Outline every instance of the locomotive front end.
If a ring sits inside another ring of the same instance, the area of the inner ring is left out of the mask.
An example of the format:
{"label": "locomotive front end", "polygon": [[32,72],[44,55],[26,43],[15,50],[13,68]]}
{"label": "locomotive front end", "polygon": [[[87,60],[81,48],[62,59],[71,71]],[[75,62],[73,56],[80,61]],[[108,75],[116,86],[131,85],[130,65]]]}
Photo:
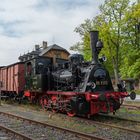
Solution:
{"label": "locomotive front end", "polygon": [[90,32],[91,47],[92,51],[92,59],[93,59],[91,64],[87,70],[86,77],[85,75],[85,80],[86,86],[84,87],[86,99],[89,103],[90,105],[89,110],[90,108],[90,115],[93,115],[97,113],[103,112],[105,113],[114,112],[118,109],[119,109],[125,97],[129,97],[129,95],[131,99],[135,99],[135,93],[133,92],[130,94],[127,92],[126,91],[121,84],[118,84],[118,91],[114,91],[110,77],[109,73],[101,63],[99,62],[98,55],[103,46],[102,42],[100,41],[98,41],[98,31],[94,31]]}

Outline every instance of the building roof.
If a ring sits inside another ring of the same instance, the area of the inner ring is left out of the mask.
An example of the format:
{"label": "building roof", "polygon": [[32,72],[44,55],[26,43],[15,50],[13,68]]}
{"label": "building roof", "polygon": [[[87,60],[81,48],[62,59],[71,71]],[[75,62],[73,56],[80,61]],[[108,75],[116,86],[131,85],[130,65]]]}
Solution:
{"label": "building roof", "polygon": [[42,56],[51,50],[56,50],[65,51],[69,56],[70,53],[65,49],[55,44],[45,47],[42,47],[38,49],[36,49],[33,51],[32,51],[18,57],[20,58],[17,58],[21,61],[26,61],[31,58],[34,57],[38,56]]}
{"label": "building roof", "polygon": [[45,49],[41,51],[43,52],[40,53],[40,57],[41,56],[50,51],[51,50],[57,50],[64,51],[69,54],[70,54],[67,50],[55,44],[49,46]]}
{"label": "building roof", "polygon": [[19,59],[25,58],[29,56],[39,55],[41,52],[40,50],[35,50],[37,51],[28,52],[28,53],[21,56],[19,56]]}

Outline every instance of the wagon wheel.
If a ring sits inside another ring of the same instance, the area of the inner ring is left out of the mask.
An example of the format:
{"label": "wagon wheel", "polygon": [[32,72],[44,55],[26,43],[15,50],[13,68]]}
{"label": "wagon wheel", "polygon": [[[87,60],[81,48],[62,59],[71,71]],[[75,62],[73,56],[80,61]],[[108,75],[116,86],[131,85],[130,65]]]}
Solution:
{"label": "wagon wheel", "polygon": [[68,116],[71,117],[75,116],[76,114],[72,109],[71,104],[69,102],[67,105],[67,111],[66,111]]}
{"label": "wagon wheel", "polygon": [[48,103],[48,99],[47,96],[42,96],[40,99],[40,104],[44,110],[45,110],[49,109],[47,107]]}
{"label": "wagon wheel", "polygon": [[58,104],[57,101],[57,96],[53,96],[51,97],[52,105],[52,112],[54,112],[54,113],[58,112],[58,109],[56,108]]}

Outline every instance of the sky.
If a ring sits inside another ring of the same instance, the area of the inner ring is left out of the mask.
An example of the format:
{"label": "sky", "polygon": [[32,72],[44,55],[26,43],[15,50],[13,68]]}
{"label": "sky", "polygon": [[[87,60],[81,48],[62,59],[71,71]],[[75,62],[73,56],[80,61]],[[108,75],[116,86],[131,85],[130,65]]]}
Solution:
{"label": "sky", "polygon": [[48,45],[57,44],[67,49],[81,39],[78,34],[74,32],[75,27],[79,25],[86,19],[95,17],[99,12],[99,4],[103,4],[104,0],[0,0],[0,66],[6,65],[14,63],[18,61],[18,57],[23,54],[33,50],[36,43],[37,44],[41,45],[43,40],[48,42]]}

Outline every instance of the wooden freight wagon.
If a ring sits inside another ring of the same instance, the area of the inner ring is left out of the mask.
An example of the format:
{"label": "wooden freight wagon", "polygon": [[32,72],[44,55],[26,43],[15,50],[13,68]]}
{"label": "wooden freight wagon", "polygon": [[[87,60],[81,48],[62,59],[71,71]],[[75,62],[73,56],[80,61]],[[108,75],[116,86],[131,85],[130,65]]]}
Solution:
{"label": "wooden freight wagon", "polygon": [[3,67],[1,70],[1,71],[0,75],[1,73],[0,78],[2,83],[2,87],[1,90],[3,91],[7,91],[7,71],[6,67]]}
{"label": "wooden freight wagon", "polygon": [[1,68],[0,73],[0,79],[2,82],[2,88],[1,90],[3,95],[9,96],[13,95],[11,96],[14,96],[18,94],[23,92],[25,84],[24,73],[24,63],[22,62],[19,62],[12,64],[8,66]]}
{"label": "wooden freight wagon", "polygon": [[0,87],[1,89],[3,85],[2,84],[2,68],[5,66],[0,66]]}

